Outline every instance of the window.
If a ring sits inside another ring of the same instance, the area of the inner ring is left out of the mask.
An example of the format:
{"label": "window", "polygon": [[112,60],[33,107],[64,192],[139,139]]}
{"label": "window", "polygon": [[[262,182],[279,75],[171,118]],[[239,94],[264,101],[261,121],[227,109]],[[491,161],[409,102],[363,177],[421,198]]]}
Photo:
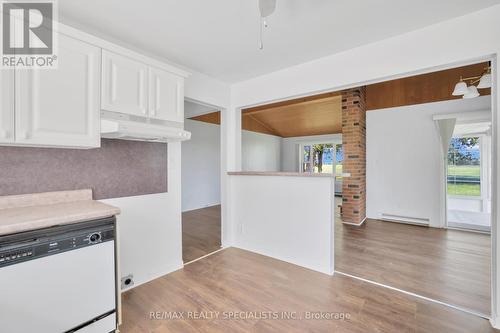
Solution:
{"label": "window", "polygon": [[303,155],[302,166],[302,171],[305,172],[311,172],[312,168],[311,150],[311,146],[309,145],[305,146],[303,146],[303,152],[302,150]]}
{"label": "window", "polygon": [[[326,173],[333,173],[335,164],[337,169],[339,167],[336,163],[337,158],[338,154],[337,147],[342,145],[335,145],[331,143],[321,143],[317,144],[305,144],[301,146],[301,172]],[[340,164],[340,171],[342,167]]]}
{"label": "window", "polygon": [[343,151],[342,144],[337,144],[336,147],[336,173],[337,175],[341,175],[343,171],[343,167],[342,165],[344,157]]}
{"label": "window", "polygon": [[481,165],[480,142],[480,137],[453,137],[450,143],[448,154],[448,172],[447,181],[448,195],[455,196],[481,196]]}

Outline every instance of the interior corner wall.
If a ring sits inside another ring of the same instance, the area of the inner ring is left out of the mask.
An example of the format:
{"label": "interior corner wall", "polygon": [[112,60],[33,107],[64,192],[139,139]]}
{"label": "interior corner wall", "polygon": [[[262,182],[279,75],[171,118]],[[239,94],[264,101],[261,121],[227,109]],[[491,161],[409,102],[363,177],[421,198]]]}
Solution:
{"label": "interior corner wall", "polygon": [[185,129],[191,133],[191,140],[182,142],[182,212],[216,205],[221,203],[220,169],[221,163],[220,155],[221,146],[219,125],[185,119]]}
{"label": "interior corner wall", "polygon": [[168,193],[163,193],[128,197],[107,199],[101,201],[121,208],[121,214],[117,216],[117,226],[120,242],[119,246],[121,271],[122,277],[132,273],[134,280],[134,287],[179,269],[183,267],[182,253],[181,202],[181,143],[168,143]]}
{"label": "interior corner wall", "polygon": [[242,169],[244,171],[260,171],[277,172],[281,171],[281,149],[282,139],[281,137],[244,130],[241,133],[241,147]]}
{"label": "interior corner wall", "polygon": [[191,75],[185,80],[185,97],[190,100],[217,107],[218,108],[228,108],[230,104],[230,85],[217,79],[213,78],[201,73],[195,71],[191,71]]}
{"label": "interior corner wall", "polygon": [[367,123],[367,218],[380,219],[382,213],[417,218],[429,219],[429,225],[437,227],[442,225],[440,210],[443,203],[440,196],[442,186],[440,176],[442,159],[440,138],[433,119],[433,115],[490,109],[491,96],[486,96],[475,99],[467,100],[457,100],[367,111],[366,115]]}

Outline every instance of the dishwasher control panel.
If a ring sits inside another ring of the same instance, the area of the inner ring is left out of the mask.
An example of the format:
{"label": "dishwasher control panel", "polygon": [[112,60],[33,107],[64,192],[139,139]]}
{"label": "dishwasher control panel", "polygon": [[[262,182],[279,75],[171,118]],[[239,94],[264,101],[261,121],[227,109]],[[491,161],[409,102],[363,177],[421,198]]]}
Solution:
{"label": "dishwasher control panel", "polygon": [[0,237],[0,268],[30,260],[89,246],[93,246],[101,243],[114,240],[115,235],[114,218],[101,221],[101,224],[88,224],[83,223],[70,226],[60,226],[12,235],[4,236]]}

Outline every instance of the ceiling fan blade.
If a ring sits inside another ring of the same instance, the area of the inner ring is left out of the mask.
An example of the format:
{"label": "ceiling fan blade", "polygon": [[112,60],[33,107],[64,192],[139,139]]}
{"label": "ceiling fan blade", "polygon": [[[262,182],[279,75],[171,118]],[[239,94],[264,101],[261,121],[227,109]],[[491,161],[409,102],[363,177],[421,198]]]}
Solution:
{"label": "ceiling fan blade", "polygon": [[276,7],[276,0],[259,0],[259,9],[262,17],[264,18],[269,16],[270,15],[275,11]]}

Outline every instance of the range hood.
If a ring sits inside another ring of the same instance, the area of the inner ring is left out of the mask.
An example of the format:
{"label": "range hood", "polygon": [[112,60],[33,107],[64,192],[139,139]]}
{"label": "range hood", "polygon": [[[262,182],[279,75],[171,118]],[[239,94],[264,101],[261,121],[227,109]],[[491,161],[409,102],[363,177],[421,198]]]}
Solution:
{"label": "range hood", "polygon": [[164,125],[136,121],[117,119],[101,119],[101,138],[120,139],[138,141],[165,142],[176,142],[188,140],[191,138],[191,133],[180,128],[172,127]]}

